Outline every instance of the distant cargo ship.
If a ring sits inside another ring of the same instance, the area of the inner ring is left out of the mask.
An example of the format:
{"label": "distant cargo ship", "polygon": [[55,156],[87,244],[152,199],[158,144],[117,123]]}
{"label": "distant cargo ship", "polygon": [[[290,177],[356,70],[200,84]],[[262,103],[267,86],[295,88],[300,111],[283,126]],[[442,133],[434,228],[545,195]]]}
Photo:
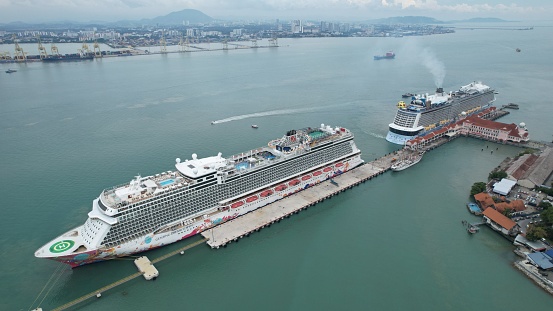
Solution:
{"label": "distant cargo ship", "polygon": [[376,55],[374,56],[374,60],[387,59],[394,59],[395,57],[395,53],[393,51],[389,51],[384,55]]}
{"label": "distant cargo ship", "polygon": [[411,102],[407,104],[403,101],[398,102],[396,115],[393,123],[389,124],[389,131],[385,139],[390,142],[402,145],[407,141],[414,138],[419,135],[435,129],[452,122],[463,114],[470,115],[490,106],[495,100],[495,92],[490,87],[479,82],[474,82],[462,87],[457,91],[448,93],[444,93],[443,88],[438,88],[435,94],[431,95],[426,94],[420,95],[415,95],[411,97]]}
{"label": "distant cargo ship", "polygon": [[42,59],[43,62],[55,62],[74,61],[91,60],[95,57],[91,54],[64,54],[62,55],[50,55]]}
{"label": "distant cargo ship", "polygon": [[307,128],[289,131],[282,137],[271,141],[265,146],[224,158],[220,153],[216,156],[200,158],[194,153],[191,160],[176,159],[175,170],[144,177],[138,176],[126,184],[105,189],[92,203],[92,208],[85,223],[55,238],[36,251],[35,256],[64,262],[74,267],[85,264],[125,256],[163,246],[190,237],[215,226],[324,181],[363,164],[360,151],[354,141],[354,136],[348,129],[321,124],[319,128]]}

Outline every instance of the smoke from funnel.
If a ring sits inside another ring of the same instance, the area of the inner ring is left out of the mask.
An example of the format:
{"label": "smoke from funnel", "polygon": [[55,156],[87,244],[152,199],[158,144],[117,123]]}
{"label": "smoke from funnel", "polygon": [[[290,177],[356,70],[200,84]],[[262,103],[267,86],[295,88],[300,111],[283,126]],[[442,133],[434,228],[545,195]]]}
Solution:
{"label": "smoke from funnel", "polygon": [[421,56],[423,64],[430,72],[433,76],[436,88],[442,87],[446,72],[444,63],[437,59],[436,55],[435,55],[430,49],[426,48],[422,51]]}

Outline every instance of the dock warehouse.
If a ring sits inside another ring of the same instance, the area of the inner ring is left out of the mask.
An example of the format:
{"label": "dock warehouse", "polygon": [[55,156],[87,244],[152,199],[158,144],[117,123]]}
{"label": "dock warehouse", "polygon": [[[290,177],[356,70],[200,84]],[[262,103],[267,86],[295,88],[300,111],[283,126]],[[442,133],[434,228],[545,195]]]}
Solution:
{"label": "dock warehouse", "polygon": [[507,195],[516,184],[518,182],[504,178],[499,182],[493,185],[493,192],[503,195]]}

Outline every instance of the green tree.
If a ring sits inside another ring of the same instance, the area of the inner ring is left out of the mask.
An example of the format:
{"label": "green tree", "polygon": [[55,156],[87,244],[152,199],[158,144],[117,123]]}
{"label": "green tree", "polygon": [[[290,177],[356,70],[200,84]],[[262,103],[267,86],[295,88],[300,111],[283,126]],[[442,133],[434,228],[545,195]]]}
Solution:
{"label": "green tree", "polygon": [[553,188],[541,187],[537,187],[533,190],[536,191],[540,191],[550,196],[553,196]]}
{"label": "green tree", "polygon": [[473,184],[471,189],[470,193],[473,197],[476,194],[487,191],[486,190],[486,183],[482,182],[477,182]]}
{"label": "green tree", "polygon": [[547,236],[547,233],[545,229],[539,226],[533,226],[529,227],[526,233],[526,238],[531,241],[535,241],[539,239],[544,238]]}
{"label": "green tree", "polygon": [[542,200],[538,206],[539,207],[545,209],[547,209],[552,206],[552,204],[548,202],[544,202]]}
{"label": "green tree", "polygon": [[540,215],[542,221],[549,227],[553,225],[553,208],[548,208],[544,210],[543,210]]}
{"label": "green tree", "polygon": [[490,173],[489,175],[489,179],[499,179],[506,178],[508,175],[505,171],[501,170],[499,171],[495,171]]}

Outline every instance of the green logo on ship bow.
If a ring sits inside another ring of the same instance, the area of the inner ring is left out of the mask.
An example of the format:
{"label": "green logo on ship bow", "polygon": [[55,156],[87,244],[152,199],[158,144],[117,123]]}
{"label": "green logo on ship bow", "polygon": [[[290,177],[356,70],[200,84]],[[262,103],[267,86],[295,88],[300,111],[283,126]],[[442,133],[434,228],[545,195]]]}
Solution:
{"label": "green logo on ship bow", "polygon": [[49,250],[53,253],[60,253],[65,251],[69,249],[74,246],[74,241],[70,240],[63,240],[58,242],[57,242],[52,245]]}

